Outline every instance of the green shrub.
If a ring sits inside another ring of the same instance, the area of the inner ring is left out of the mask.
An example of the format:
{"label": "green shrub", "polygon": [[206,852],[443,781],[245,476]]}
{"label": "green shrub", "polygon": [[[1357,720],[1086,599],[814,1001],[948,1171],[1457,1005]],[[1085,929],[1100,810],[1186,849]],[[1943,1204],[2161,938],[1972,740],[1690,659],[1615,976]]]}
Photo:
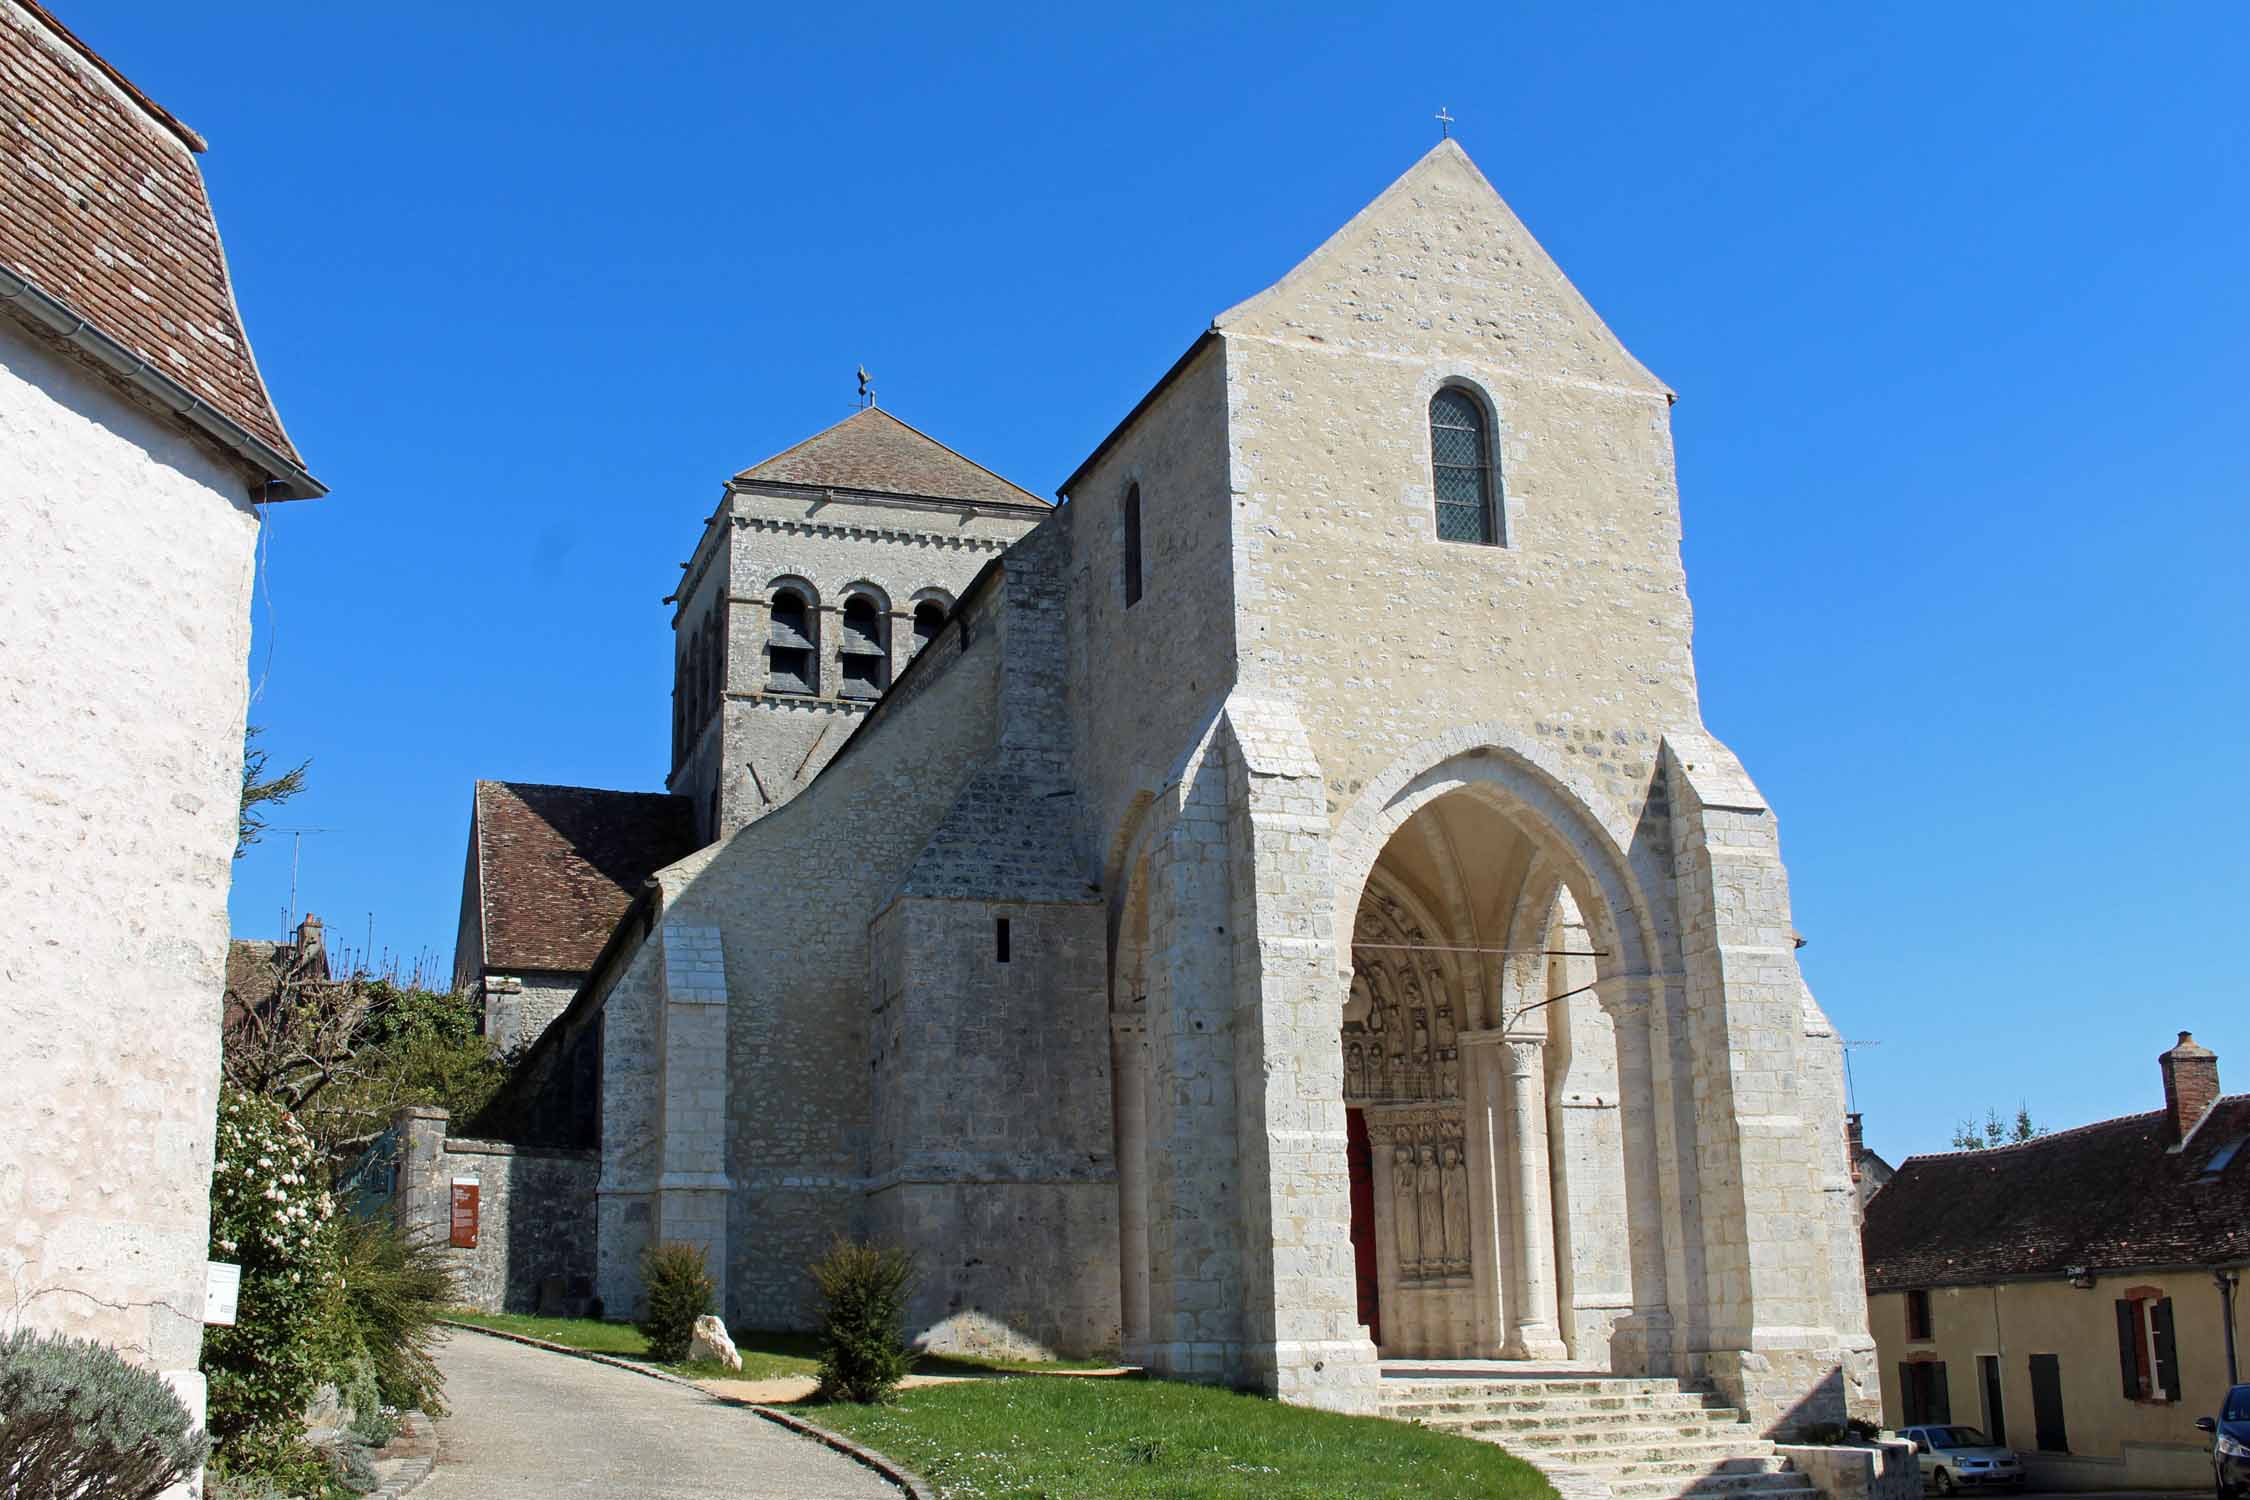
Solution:
{"label": "green shrub", "polygon": [[0,1493],[23,1500],[147,1500],[200,1468],[210,1446],[168,1384],[156,1373],[129,1364],[108,1346],[89,1341],[25,1331],[0,1338]]}
{"label": "green shrub", "polygon": [[870,1403],[887,1401],[913,1365],[913,1356],[903,1334],[904,1309],[915,1278],[912,1254],[901,1247],[865,1244],[839,1237],[827,1253],[809,1267],[823,1296],[819,1390],[823,1399]]}
{"label": "green shrub", "polygon": [[335,1266],[333,1211],[315,1144],[287,1113],[269,1101],[231,1088],[222,1090],[211,1201],[211,1258],[241,1266],[238,1322],[205,1330],[202,1366],[209,1382],[208,1410],[217,1466],[238,1476],[303,1468],[301,1412],[335,1363],[326,1316],[331,1308]]}
{"label": "green shrub", "polygon": [[345,1441],[326,1453],[332,1483],[354,1495],[367,1494],[379,1487],[380,1482],[364,1449],[352,1442]]}
{"label": "green shrub", "polygon": [[651,1247],[642,1257],[641,1268],[646,1296],[645,1311],[637,1326],[648,1342],[650,1359],[673,1364],[687,1358],[696,1319],[713,1311],[716,1288],[706,1268],[705,1252],[701,1247],[680,1243],[666,1243]]}
{"label": "green shrub", "polygon": [[380,1407],[421,1410],[433,1416],[445,1415],[441,1375],[433,1356],[441,1319],[464,1298],[443,1247],[431,1233],[404,1230],[386,1213],[369,1218],[343,1220],[337,1228],[337,1275],[328,1312],[333,1377],[356,1415],[371,1415]]}

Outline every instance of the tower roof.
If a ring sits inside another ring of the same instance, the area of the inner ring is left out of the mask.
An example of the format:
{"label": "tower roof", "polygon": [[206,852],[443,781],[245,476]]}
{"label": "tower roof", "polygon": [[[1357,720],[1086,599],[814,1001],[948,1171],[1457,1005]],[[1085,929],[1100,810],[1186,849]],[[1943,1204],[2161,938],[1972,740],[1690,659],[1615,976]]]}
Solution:
{"label": "tower roof", "polygon": [[1048,503],[877,407],[869,407],[736,475],[736,481],[801,485],[921,498],[1046,507]]}

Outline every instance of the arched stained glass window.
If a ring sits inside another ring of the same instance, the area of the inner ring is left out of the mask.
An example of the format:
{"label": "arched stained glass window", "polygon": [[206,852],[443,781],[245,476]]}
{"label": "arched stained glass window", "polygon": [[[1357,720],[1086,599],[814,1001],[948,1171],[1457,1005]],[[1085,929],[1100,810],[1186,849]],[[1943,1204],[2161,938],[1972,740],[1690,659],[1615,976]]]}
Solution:
{"label": "arched stained glass window", "polygon": [[1451,386],[1438,390],[1429,408],[1437,532],[1440,539],[1491,545],[1501,540],[1497,523],[1498,473],[1492,457],[1492,442],[1485,410],[1474,394]]}

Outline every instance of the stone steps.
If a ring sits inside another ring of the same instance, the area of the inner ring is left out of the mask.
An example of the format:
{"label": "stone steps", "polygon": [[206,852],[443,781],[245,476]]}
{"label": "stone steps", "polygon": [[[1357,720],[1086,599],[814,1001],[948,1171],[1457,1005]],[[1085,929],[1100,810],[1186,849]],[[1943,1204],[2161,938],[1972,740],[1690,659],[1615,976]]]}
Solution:
{"label": "stone steps", "polygon": [[1549,1474],[1572,1500],[1799,1500],[1826,1500],[1822,1493],[1716,1394],[1682,1390],[1675,1379],[1571,1374],[1535,1376],[1385,1377],[1380,1408],[1386,1416],[1506,1447]]}

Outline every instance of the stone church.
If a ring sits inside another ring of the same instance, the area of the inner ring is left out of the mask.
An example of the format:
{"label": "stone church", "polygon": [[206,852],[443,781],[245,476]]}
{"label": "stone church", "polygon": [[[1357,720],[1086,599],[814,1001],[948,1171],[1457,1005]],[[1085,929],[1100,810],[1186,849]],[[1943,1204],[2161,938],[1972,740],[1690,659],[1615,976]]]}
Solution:
{"label": "stone church", "polygon": [[1710,1384],[1772,1430],[1869,1411],[1874,1399],[1837,1037],[1801,980],[1773,811],[1699,713],[1666,387],[1623,347],[1458,147],[1445,141],[1274,286],[1219,316],[1046,503],[874,407],[733,478],[677,589],[671,797],[614,803],[617,818],[692,819],[694,853],[573,878],[566,859],[472,861],[464,935],[500,904],[565,912],[582,937],[548,977],[573,996],[546,1039],[569,1038],[598,1165],[596,1282],[613,1315],[635,1302],[639,1254],[659,1239],[704,1245],[737,1325],[806,1326],[815,1310],[805,1263],[840,1233],[905,1242],[922,1267],[913,1332],[935,1347],[1093,1352],[1345,1410],[1373,1409],[1381,1358],[1559,1359]]}

